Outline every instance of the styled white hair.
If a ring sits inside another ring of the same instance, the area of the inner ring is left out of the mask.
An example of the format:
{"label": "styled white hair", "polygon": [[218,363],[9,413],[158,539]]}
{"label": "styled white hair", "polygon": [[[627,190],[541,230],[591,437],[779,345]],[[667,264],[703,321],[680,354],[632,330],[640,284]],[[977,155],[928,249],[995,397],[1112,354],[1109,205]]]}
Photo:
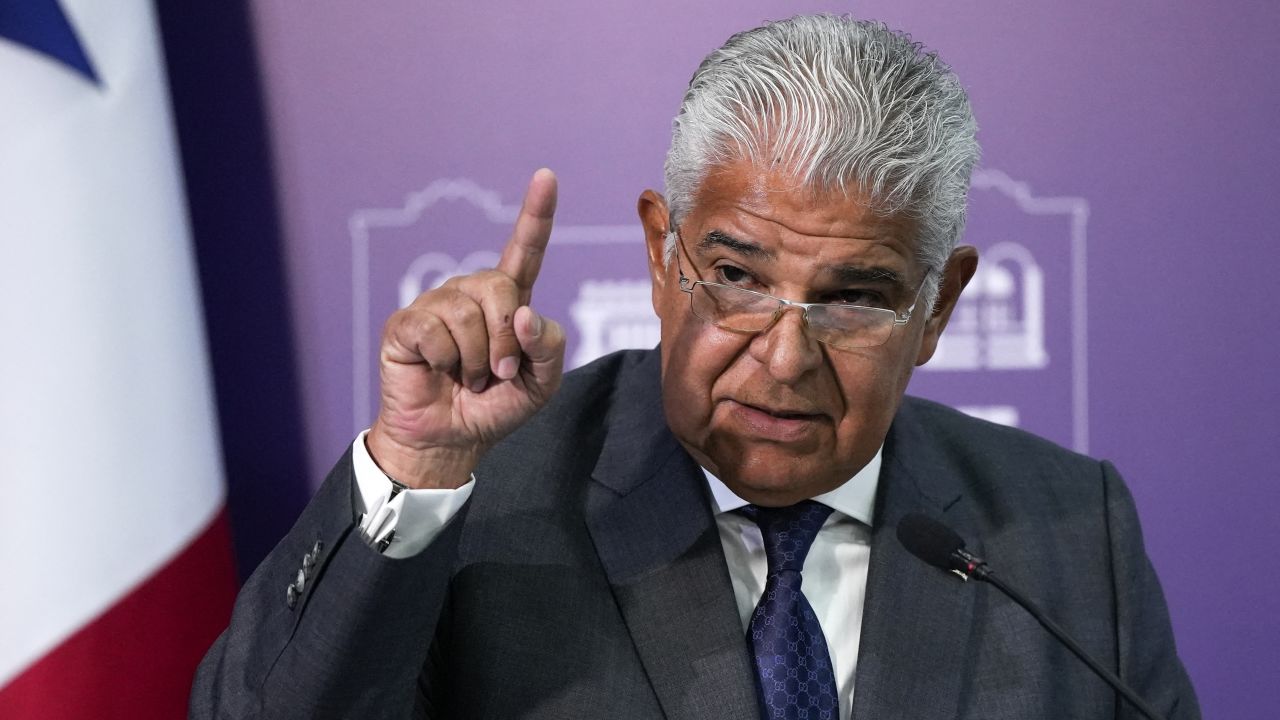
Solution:
{"label": "styled white hair", "polygon": [[[940,272],[963,230],[970,176],[979,154],[975,122],[966,93],[949,67],[907,36],[878,23],[825,14],[794,17],[737,34],[705,58],[693,76],[673,124],[672,142],[665,162],[665,184],[673,228],[691,210],[698,188],[713,167],[739,161],[785,169],[807,188],[864,192],[876,212],[887,215],[906,214],[918,223],[917,259],[933,274],[923,296],[928,307],[935,301]],[[667,262],[675,250],[673,232],[667,238]]]}

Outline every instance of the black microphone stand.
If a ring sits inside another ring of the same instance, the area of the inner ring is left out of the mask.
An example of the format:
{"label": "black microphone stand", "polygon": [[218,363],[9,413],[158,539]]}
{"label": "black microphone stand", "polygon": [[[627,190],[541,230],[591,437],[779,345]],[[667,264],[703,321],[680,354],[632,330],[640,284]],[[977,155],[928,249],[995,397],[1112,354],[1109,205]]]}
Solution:
{"label": "black microphone stand", "polygon": [[1033,616],[1045,629],[1149,720],[1165,720],[1118,677],[1095,660],[1033,602],[994,574],[985,561],[966,550],[964,540],[950,528],[922,513],[910,513],[899,522],[897,533],[898,539],[909,552],[932,566],[954,573],[966,582],[972,577],[991,584]]}
{"label": "black microphone stand", "polygon": [[998,577],[984,564],[980,564],[973,568],[973,576],[994,586],[1032,615],[1048,632],[1056,638],[1095,673],[1107,682],[1143,715],[1150,720],[1165,720],[1162,716],[1132,690],[1116,675],[1096,661],[1063,630],[1060,626],[1047,616],[1029,599]]}

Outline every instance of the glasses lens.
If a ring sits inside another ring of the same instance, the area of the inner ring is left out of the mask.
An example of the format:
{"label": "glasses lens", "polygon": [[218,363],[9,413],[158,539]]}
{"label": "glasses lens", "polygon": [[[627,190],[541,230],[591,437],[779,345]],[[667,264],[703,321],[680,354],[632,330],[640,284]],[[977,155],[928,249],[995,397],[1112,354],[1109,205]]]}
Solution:
{"label": "glasses lens", "polygon": [[779,305],[775,299],[758,293],[716,284],[697,283],[694,287],[691,297],[692,308],[695,315],[704,320],[726,329],[749,332],[760,331],[770,324]]}
{"label": "glasses lens", "polygon": [[833,346],[848,349],[874,347],[884,344],[890,337],[894,327],[895,313],[890,310],[857,306],[815,305],[808,309],[807,318],[810,329],[816,339]]}

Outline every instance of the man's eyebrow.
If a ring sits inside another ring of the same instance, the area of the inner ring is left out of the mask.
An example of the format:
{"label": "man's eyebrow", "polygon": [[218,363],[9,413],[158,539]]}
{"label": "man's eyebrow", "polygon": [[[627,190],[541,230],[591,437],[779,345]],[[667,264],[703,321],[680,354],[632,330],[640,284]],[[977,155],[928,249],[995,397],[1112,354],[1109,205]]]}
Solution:
{"label": "man's eyebrow", "polygon": [[[905,281],[899,272],[887,267],[844,264],[825,268],[824,273],[833,276],[836,282],[843,284],[889,284],[903,286]],[[776,253],[753,242],[734,237],[722,231],[712,229],[697,243],[697,249],[704,251],[719,248],[725,248],[744,256],[776,260]]]}
{"label": "man's eyebrow", "polygon": [[718,247],[726,248],[744,256],[771,259],[776,258],[774,253],[755,243],[730,236],[722,231],[712,230],[705,235],[697,244],[698,250],[710,250]]}
{"label": "man's eyebrow", "polygon": [[853,265],[840,265],[828,268],[826,272],[834,277],[839,283],[848,284],[866,283],[904,285],[904,279],[900,273],[890,268],[874,266],[870,267]]}

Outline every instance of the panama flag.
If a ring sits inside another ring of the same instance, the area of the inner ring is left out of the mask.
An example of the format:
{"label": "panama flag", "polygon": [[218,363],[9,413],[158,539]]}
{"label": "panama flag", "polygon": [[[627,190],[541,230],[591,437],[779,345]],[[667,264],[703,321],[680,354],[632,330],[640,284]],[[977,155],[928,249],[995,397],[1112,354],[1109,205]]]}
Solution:
{"label": "panama flag", "polygon": [[148,0],[4,0],[0,5],[0,405],[0,718],[182,718],[194,668],[228,618],[235,589],[214,408],[199,296],[156,19]]}

